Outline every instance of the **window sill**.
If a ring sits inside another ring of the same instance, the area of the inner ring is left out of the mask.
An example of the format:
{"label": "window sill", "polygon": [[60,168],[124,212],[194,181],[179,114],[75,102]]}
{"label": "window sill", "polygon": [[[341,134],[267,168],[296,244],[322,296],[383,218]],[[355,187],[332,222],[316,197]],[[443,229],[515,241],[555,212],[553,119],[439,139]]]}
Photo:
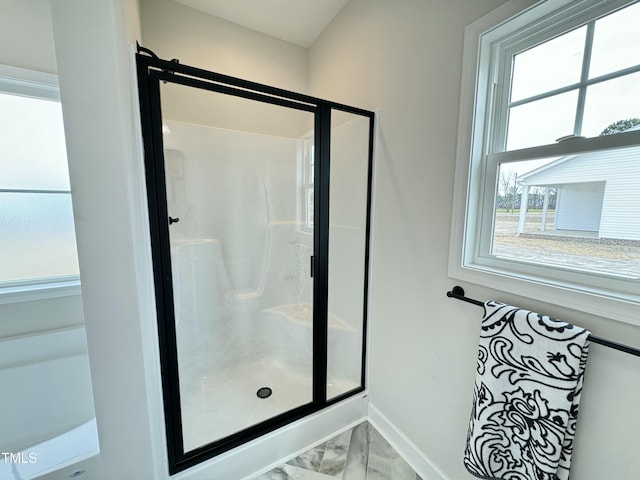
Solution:
{"label": "window sill", "polygon": [[54,281],[43,283],[37,283],[0,287],[0,305],[5,304],[17,303],[77,295],[81,295],[80,279],[70,279],[72,280]]}
{"label": "window sill", "polygon": [[450,265],[448,274],[451,278],[472,283],[477,285],[563,307],[640,327],[640,318],[638,314],[640,307],[640,296],[632,295],[615,294],[586,287],[567,283],[552,282],[548,280],[508,272],[481,265]]}

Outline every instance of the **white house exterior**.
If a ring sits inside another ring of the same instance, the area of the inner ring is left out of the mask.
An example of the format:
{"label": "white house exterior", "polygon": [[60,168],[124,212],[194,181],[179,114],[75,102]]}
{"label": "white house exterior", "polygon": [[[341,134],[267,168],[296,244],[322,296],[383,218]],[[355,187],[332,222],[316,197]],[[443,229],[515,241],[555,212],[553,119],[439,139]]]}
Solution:
{"label": "white house exterior", "polygon": [[[562,157],[555,161],[519,177],[522,187],[522,196],[521,205],[527,205],[528,190],[534,186],[544,187],[557,189],[555,224],[555,230],[575,230],[595,232],[598,238],[609,239],[640,240],[640,187],[640,148],[636,147],[599,152],[594,152]],[[521,208],[520,226],[519,233],[523,232],[526,209]],[[547,218],[545,208],[542,218]]]}

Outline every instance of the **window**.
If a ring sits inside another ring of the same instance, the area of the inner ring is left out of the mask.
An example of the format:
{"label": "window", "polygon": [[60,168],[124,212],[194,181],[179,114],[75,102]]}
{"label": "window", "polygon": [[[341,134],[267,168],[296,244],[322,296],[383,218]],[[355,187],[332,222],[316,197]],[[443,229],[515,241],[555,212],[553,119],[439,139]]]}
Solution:
{"label": "window", "polygon": [[303,146],[302,159],[303,163],[302,168],[302,193],[301,197],[303,221],[301,223],[303,231],[312,232],[314,225],[314,178],[315,172],[314,139],[306,139],[302,141]]}
{"label": "window", "polygon": [[513,1],[467,28],[465,43],[465,77],[470,80],[463,87],[457,165],[457,191],[452,232],[450,276],[584,310],[638,324],[633,311],[640,301],[640,186],[640,49],[640,2],[589,0],[584,1],[548,0],[520,13]]}
{"label": "window", "polygon": [[0,291],[3,301],[8,301],[5,295],[45,290],[57,289],[59,294],[77,289],[79,274],[62,115],[55,76],[4,66],[0,66],[0,183]]}

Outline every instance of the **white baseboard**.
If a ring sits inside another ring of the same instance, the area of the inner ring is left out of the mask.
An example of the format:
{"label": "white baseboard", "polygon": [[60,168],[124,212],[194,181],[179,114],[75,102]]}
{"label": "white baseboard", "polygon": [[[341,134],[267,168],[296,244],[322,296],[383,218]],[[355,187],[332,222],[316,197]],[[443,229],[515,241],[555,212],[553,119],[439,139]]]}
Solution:
{"label": "white baseboard", "polygon": [[412,442],[385,416],[373,405],[369,402],[368,411],[369,421],[389,443],[407,462],[420,476],[424,480],[451,480],[441,469],[418,449],[416,445]]}

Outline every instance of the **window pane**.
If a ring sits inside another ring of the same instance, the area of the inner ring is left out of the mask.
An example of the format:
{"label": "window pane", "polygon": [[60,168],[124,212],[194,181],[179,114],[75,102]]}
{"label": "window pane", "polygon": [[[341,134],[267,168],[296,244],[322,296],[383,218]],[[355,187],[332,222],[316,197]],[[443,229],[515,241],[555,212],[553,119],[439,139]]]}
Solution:
{"label": "window pane", "polygon": [[582,135],[590,137],[600,135],[607,126],[617,121],[640,117],[640,73],[636,73],[594,85],[587,89]]}
{"label": "window pane", "polygon": [[589,75],[591,79],[602,75],[620,70],[640,63],[640,28],[640,2],[623,9],[599,20],[595,24],[594,40]]}
{"label": "window pane", "polygon": [[640,208],[640,147],[586,153],[531,161],[502,164],[499,168],[491,254],[503,258],[602,273],[640,277],[640,216],[636,215]]}
{"label": "window pane", "polygon": [[511,108],[509,112],[509,117],[507,143],[507,150],[510,150],[554,143],[559,138],[573,133],[578,94],[577,90]]}
{"label": "window pane", "polygon": [[515,101],[533,96],[542,93],[551,91],[561,87],[577,83],[580,79],[586,31],[586,27],[582,27],[518,54],[514,58],[514,62],[511,95],[511,101]]}
{"label": "window pane", "polygon": [[0,166],[0,189],[27,189],[70,190],[62,114],[60,102],[0,93]]}
{"label": "window pane", "polygon": [[331,146],[329,237],[329,269],[327,304],[329,318],[327,364],[327,399],[334,398],[360,386],[362,377],[363,347],[362,343],[364,324],[365,281],[367,232],[368,173],[369,167],[369,118],[332,109]]}
{"label": "window pane", "polygon": [[75,240],[75,235],[70,194],[0,193],[0,281],[13,281],[69,275],[78,275],[79,271]]}

